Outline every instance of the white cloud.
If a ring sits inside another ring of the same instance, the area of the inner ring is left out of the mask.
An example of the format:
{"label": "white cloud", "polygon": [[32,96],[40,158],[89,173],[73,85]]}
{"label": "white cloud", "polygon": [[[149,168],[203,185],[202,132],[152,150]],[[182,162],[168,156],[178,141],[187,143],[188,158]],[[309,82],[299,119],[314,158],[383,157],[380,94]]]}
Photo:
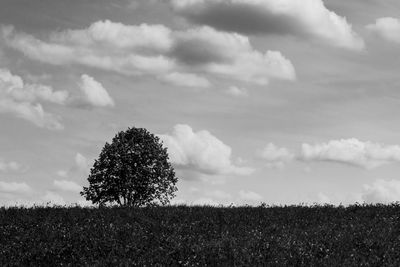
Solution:
{"label": "white cloud", "polygon": [[375,24],[370,24],[366,26],[367,29],[390,42],[399,43],[400,45],[400,19],[389,17],[384,17],[376,20]]}
{"label": "white cloud", "polygon": [[19,194],[24,194],[32,192],[32,188],[28,185],[26,183],[10,182],[6,182],[0,181],[0,193]]}
{"label": "white cloud", "polygon": [[193,169],[206,174],[229,174],[246,175],[251,173],[253,169],[246,167],[242,167],[234,165],[231,160],[231,148],[209,132],[205,130],[194,132],[190,126],[178,124],[174,128],[172,134],[159,135],[160,139],[164,142],[164,145],[168,148],[168,152],[172,163],[179,167]]}
{"label": "white cloud", "polygon": [[53,184],[58,190],[70,192],[78,193],[82,190],[82,186],[81,186],[76,183],[72,181],[64,180],[54,180]]}
{"label": "white cloud", "polygon": [[220,75],[238,80],[261,84],[267,84],[271,78],[290,80],[294,80],[296,77],[295,70],[291,62],[287,59],[278,51],[268,51],[262,53],[254,49],[251,45],[248,37],[234,33],[221,32],[209,27],[200,27],[180,32],[175,33],[176,39],[173,54],[181,63],[200,68],[209,73]]}
{"label": "white cloud", "polygon": [[266,161],[268,166],[272,167],[283,168],[285,164],[286,163],[292,161],[295,157],[294,153],[291,152],[287,149],[278,147],[272,143],[269,143],[260,153],[260,157]]}
{"label": "white cloud", "polygon": [[40,100],[51,102],[59,104],[65,104],[66,101],[69,95],[67,91],[58,91],[54,92],[52,88],[48,86],[33,84],[26,84],[25,86],[17,88],[13,88],[9,93],[15,100],[23,102],[32,102]]}
{"label": "white cloud", "polygon": [[226,90],[226,94],[227,93],[233,96],[238,97],[243,97],[248,96],[248,92],[246,88],[240,88],[235,86],[231,86]]}
{"label": "white cloud", "polygon": [[110,106],[114,106],[114,102],[112,98],[110,96],[107,91],[102,85],[102,84],[97,81],[92,77],[89,76],[85,74],[84,73],[81,77],[81,82],[79,83],[79,87],[84,94],[88,103],[94,106],[103,107]]}
{"label": "white cloud", "polygon": [[312,145],[306,144],[302,144],[301,158],[305,160],[316,161],[332,161],[342,163],[344,163],[369,169],[375,168],[388,163],[400,161],[400,146],[396,145],[386,146],[381,144],[369,142],[362,142],[354,138],[350,139],[332,140],[327,143],[317,144]]}
{"label": "white cloud", "polygon": [[378,179],[371,185],[364,185],[363,191],[361,195],[363,201],[367,203],[385,203],[396,202],[400,201],[400,181],[396,180],[392,180],[388,181],[380,179]]}
{"label": "white cloud", "polygon": [[12,161],[8,162],[1,159],[0,160],[0,171],[6,172],[11,171],[17,171],[21,170],[22,166],[22,165],[14,161]]}
{"label": "white cloud", "polygon": [[262,196],[257,193],[252,191],[240,190],[239,192],[239,196],[241,200],[252,202],[258,202],[262,200],[263,198]]}
{"label": "white cloud", "polygon": [[261,84],[267,84],[270,79],[294,80],[296,76],[293,64],[278,51],[271,51],[259,52],[252,47],[248,37],[234,33],[221,32],[209,27],[202,27],[181,31],[172,31],[164,26],[156,25],[127,25],[106,21],[100,21],[94,23],[85,29],[54,32],[43,41],[31,35],[17,32],[10,26],[1,26],[1,33],[5,44],[25,54],[28,58],[55,65],[78,64],[113,71],[128,75],[152,75],[162,80],[183,86],[193,86],[206,87],[211,86],[206,78],[190,73],[193,72],[200,72],[237,80]]}
{"label": "white cloud", "polygon": [[45,112],[41,104],[36,101],[42,101],[51,102],[63,105],[69,94],[65,91],[58,91],[54,92],[50,87],[38,84],[24,84],[22,78],[16,75],[11,74],[11,72],[5,69],[0,69],[0,112],[13,114],[18,117],[25,119],[40,127],[58,130],[63,129],[63,127],[58,116]]}
{"label": "white cloud", "polygon": [[160,77],[160,79],[166,82],[170,83],[174,85],[186,87],[196,87],[203,88],[210,87],[211,83],[205,78],[197,75],[196,74],[186,73],[173,72]]}
{"label": "white cloud", "polygon": [[149,25],[144,23],[139,25],[127,25],[120,23],[105,20],[95,22],[85,29],[71,30],[53,33],[50,40],[55,43],[69,43],[76,46],[84,46],[88,47],[96,45],[100,45],[102,49],[115,48],[132,49],[132,50],[149,52],[160,51],[168,51],[172,45],[171,30],[163,25]]}
{"label": "white cloud", "polygon": [[[185,17],[193,23],[209,25],[222,30],[238,32],[249,34],[278,34],[285,35],[289,34],[306,38],[321,40],[328,44],[339,47],[356,50],[360,50],[364,48],[364,41],[352,30],[352,26],[347,22],[346,18],[339,16],[326,8],[322,0],[283,0],[279,1],[273,0],[171,0],[172,5],[177,12]],[[238,19],[238,16],[243,17],[247,19]]]}
{"label": "white cloud", "polygon": [[[173,62],[160,54],[159,51],[147,51],[156,48],[165,41],[162,33],[158,35],[160,25],[149,25],[145,27],[138,26],[134,31],[141,32],[140,36],[148,35],[148,39],[140,41],[137,37],[139,35],[129,35],[130,27],[136,26],[128,26],[121,24],[107,21],[93,23],[89,28],[81,30],[68,30],[61,32],[53,32],[47,41],[40,40],[31,35],[23,33],[17,33],[12,26],[4,26],[1,28],[3,37],[7,45],[15,49],[20,51],[30,58],[36,60],[54,65],[79,64],[107,70],[110,70],[129,75],[134,75],[152,73],[164,73],[173,67]],[[153,45],[148,44],[153,39]],[[154,41],[155,37],[158,41]]]}

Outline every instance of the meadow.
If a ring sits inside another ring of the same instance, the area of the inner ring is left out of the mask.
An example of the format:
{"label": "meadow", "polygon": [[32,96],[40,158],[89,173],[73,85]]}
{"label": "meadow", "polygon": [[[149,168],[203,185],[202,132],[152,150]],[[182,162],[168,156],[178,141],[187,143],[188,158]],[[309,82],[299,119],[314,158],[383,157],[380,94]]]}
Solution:
{"label": "meadow", "polygon": [[203,207],[177,206],[134,208],[91,208],[67,207],[0,208],[0,266],[196,266],[400,266],[400,204],[390,205],[357,205],[346,207],[321,206],[243,207]]}

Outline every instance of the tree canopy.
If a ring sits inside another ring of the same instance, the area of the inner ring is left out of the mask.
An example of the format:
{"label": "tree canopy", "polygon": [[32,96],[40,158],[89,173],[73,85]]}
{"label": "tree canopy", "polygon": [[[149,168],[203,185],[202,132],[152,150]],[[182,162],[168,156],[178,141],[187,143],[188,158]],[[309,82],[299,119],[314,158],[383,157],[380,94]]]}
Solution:
{"label": "tree canopy", "polygon": [[118,204],[122,206],[143,206],[156,203],[164,204],[168,204],[170,199],[174,197],[177,190],[176,184],[178,179],[175,175],[175,171],[169,161],[169,157],[166,149],[158,137],[143,128],[133,128],[117,133],[110,144],[106,143],[97,159],[92,167],[88,178],[89,186],[83,188],[81,195],[94,204],[104,205],[105,204]]}

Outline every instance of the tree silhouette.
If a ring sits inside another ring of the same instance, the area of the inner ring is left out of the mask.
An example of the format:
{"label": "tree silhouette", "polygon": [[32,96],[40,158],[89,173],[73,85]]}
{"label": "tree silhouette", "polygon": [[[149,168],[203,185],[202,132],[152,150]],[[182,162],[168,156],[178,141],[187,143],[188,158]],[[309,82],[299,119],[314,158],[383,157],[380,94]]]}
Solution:
{"label": "tree silhouette", "polygon": [[114,204],[118,204],[122,206],[143,206],[156,203],[168,204],[170,199],[175,196],[177,179],[173,168],[167,159],[169,159],[167,151],[158,137],[152,134],[143,128],[133,128],[117,133],[113,139],[111,144],[106,143],[92,168],[88,178],[89,186],[83,188],[81,195],[94,204],[103,205],[107,203]]}

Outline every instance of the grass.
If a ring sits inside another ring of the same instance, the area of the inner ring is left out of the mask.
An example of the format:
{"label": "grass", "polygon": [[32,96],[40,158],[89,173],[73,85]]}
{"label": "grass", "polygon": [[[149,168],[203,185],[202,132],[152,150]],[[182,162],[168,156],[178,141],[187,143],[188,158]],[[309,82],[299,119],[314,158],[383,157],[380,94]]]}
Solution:
{"label": "grass", "polygon": [[300,206],[270,207],[232,207],[228,208],[173,206],[169,207],[130,208],[106,208],[96,209],[72,207],[0,208],[0,266],[79,266],[83,265],[114,266],[289,266],[400,266],[400,204],[391,205],[358,205],[347,207],[319,206],[308,207]]}

